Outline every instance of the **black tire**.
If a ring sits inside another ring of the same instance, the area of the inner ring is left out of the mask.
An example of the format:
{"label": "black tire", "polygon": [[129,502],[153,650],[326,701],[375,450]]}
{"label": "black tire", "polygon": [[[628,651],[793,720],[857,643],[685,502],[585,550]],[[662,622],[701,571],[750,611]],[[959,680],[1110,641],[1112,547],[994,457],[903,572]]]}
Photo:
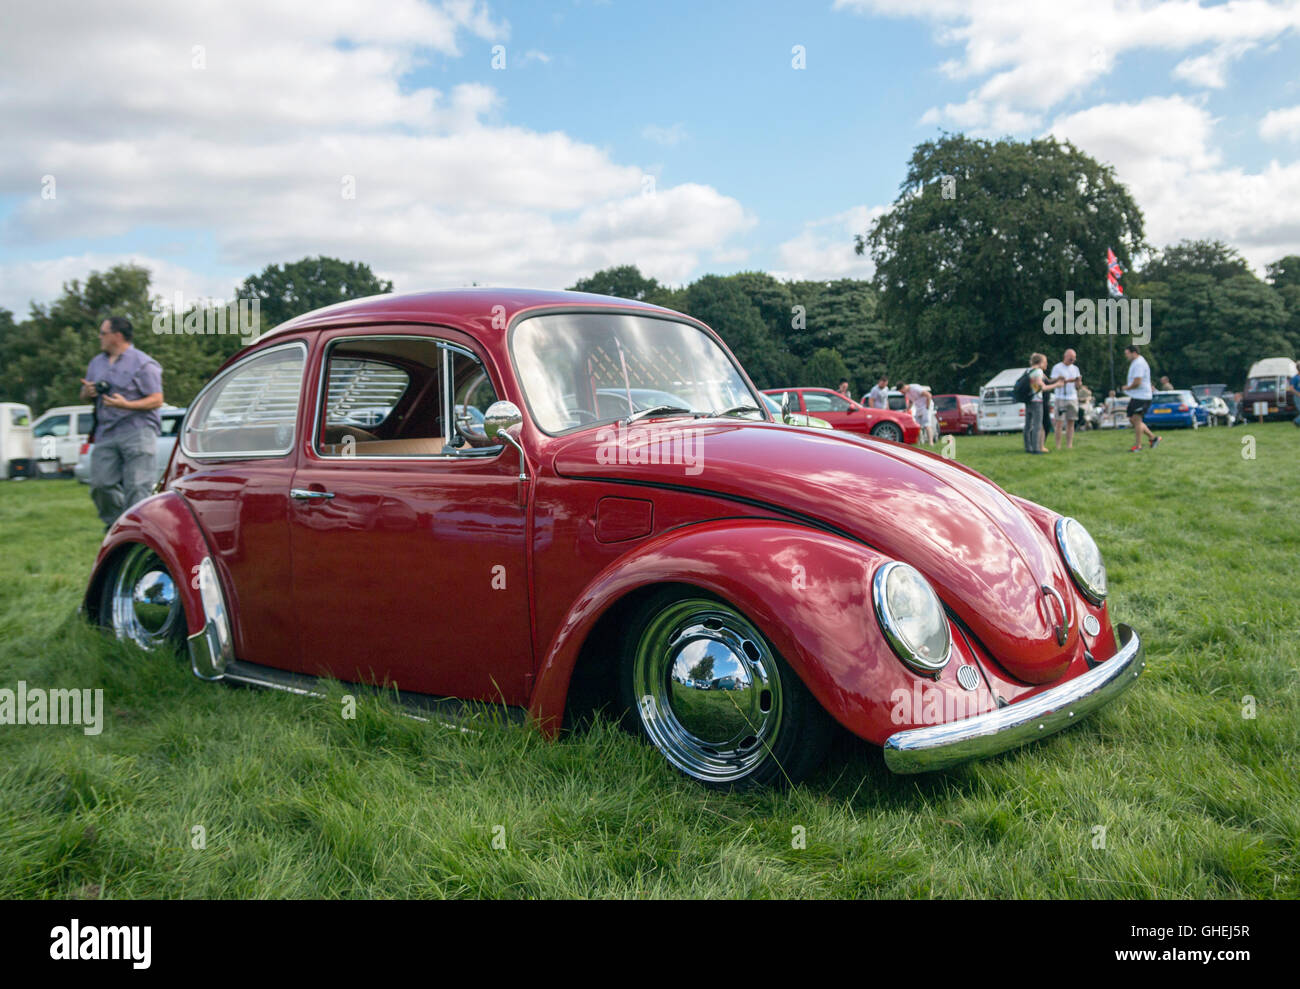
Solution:
{"label": "black tire", "polygon": [[872,428],[871,435],[880,439],[900,443],[903,441],[903,433],[901,427],[895,423],[890,421],[882,421]]}
{"label": "black tire", "polygon": [[832,736],[832,721],[761,632],[735,606],[697,589],[677,586],[651,596],[628,627],[619,650],[619,686],[627,727],[649,741],[675,769],[710,788],[724,789],[795,785],[821,764]]}
{"label": "black tire", "polygon": [[120,639],[128,639],[147,651],[179,651],[184,648],[187,635],[187,623],[182,599],[174,579],[161,559],[147,546],[136,543],[127,547],[114,558],[102,580],[98,618],[99,625],[110,630]]}

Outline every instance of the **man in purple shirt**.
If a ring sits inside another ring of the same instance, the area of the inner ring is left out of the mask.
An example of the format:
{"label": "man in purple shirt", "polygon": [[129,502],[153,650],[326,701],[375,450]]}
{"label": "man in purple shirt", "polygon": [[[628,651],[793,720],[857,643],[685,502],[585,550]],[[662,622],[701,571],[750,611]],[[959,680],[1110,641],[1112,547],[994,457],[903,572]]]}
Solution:
{"label": "man in purple shirt", "polygon": [[[161,367],[156,361],[133,346],[133,327],[126,317],[111,317],[100,324],[99,337],[102,352],[90,360],[86,378],[82,379],[81,398],[96,400],[96,421],[90,473],[91,494],[98,513],[107,529],[126,508],[148,496],[157,478],[156,446],[162,423],[157,410],[164,404]],[[105,382],[108,390],[96,389],[97,382]]]}

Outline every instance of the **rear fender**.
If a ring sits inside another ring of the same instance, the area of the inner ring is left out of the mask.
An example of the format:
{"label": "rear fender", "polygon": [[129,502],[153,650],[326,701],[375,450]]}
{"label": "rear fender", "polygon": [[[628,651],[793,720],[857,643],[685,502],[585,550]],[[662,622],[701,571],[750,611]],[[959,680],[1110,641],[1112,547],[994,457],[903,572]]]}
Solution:
{"label": "rear fender", "polygon": [[104,582],[118,557],[134,544],[145,544],[159,556],[172,576],[185,609],[188,649],[194,674],[204,679],[220,679],[226,665],[233,656],[229,614],[216,568],[199,524],[183,498],[173,491],[166,491],[147,498],[126,510],[111,527],[97,555],[83,601],[83,609],[92,622],[98,622]]}

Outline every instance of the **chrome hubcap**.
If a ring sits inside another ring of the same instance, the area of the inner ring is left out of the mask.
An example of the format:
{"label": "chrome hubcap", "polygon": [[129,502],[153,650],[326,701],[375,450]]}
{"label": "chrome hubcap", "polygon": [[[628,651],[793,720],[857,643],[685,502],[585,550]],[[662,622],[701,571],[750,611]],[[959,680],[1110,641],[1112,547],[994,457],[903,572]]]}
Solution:
{"label": "chrome hubcap", "polygon": [[878,438],[894,442],[900,442],[902,438],[901,430],[895,424],[885,424],[877,428],[875,434]]}
{"label": "chrome hubcap", "polygon": [[131,640],[146,650],[153,650],[171,640],[180,622],[181,606],[175,584],[162,562],[154,552],[145,546],[135,546],[127,552],[115,575],[111,596],[111,617],[114,630],[118,638]]}
{"label": "chrome hubcap", "polygon": [[650,621],[638,644],[634,659],[633,676],[641,722],[652,742],[676,768],[699,780],[725,782],[743,778],[768,756],[780,727],[782,709],[780,683],[771,649],[756,628],[731,606],[707,599],[688,599],[668,605]]}

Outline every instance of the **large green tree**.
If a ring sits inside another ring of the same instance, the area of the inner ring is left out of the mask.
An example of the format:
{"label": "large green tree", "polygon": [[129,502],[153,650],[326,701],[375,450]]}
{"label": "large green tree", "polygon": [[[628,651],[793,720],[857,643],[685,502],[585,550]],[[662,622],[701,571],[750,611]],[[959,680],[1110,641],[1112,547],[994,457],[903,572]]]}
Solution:
{"label": "large green tree", "polygon": [[249,276],[236,290],[237,298],[260,299],[261,328],[264,332],[293,317],[318,308],[343,301],[392,292],[393,282],[377,278],[367,264],[320,256],[306,258],[282,265],[268,265],[262,272]]}
{"label": "large green tree", "polygon": [[949,134],[916,146],[896,202],[855,242],[859,254],[869,250],[876,265],[875,283],[881,294],[881,313],[889,340],[889,373],[896,378],[920,378],[937,389],[971,389],[999,369],[1025,363],[1030,351],[1075,348],[1083,365],[1102,362],[1109,341],[1095,337],[1066,339],[1044,333],[1044,303],[1073,291],[1078,299],[1105,297],[1107,248],[1113,248],[1124,266],[1143,244],[1143,218],[1136,202],[1109,168],[1071,145],[1049,138],[1027,142],[982,140]]}
{"label": "large green tree", "polygon": [[776,387],[788,384],[801,363],[774,339],[758,308],[735,279],[716,275],[705,275],[686,289],[684,311],[709,325],[723,338],[759,388]]}
{"label": "large green tree", "polygon": [[1278,293],[1287,313],[1285,331],[1293,347],[1300,347],[1300,255],[1288,255],[1266,266],[1267,280]]}
{"label": "large green tree", "polygon": [[1163,250],[1131,280],[1130,295],[1152,301],[1152,336],[1148,354],[1155,376],[1167,375],[1176,387],[1215,382],[1240,386],[1251,363],[1264,356],[1290,355],[1298,341],[1287,334],[1288,314],[1281,291],[1259,279],[1234,249],[1218,241],[1186,241]]}

